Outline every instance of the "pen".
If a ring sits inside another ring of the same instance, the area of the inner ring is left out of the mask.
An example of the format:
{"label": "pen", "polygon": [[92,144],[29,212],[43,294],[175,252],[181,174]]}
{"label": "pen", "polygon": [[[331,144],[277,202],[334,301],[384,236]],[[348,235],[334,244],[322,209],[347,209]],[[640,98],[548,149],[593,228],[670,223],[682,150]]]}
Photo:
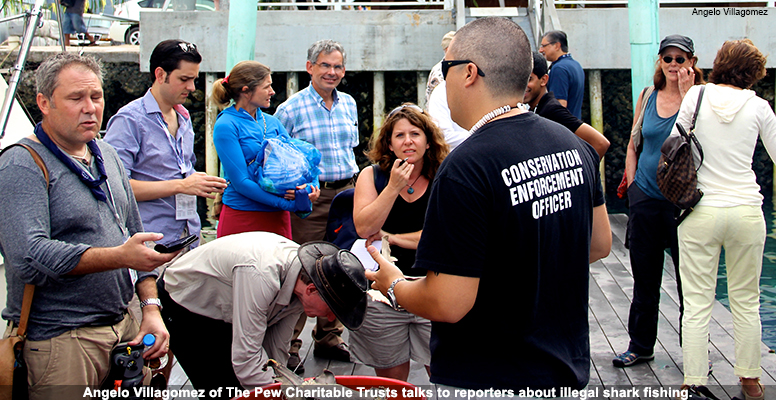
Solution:
{"label": "pen", "polygon": [[403,159],[400,163],[399,166],[401,166],[406,162],[408,161],[408,158]]}

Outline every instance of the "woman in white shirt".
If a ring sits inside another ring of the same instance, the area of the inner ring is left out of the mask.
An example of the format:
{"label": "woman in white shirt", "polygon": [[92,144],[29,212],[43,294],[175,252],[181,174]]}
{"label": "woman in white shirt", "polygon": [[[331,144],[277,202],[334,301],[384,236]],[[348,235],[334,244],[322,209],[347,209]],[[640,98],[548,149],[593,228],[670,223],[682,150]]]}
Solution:
{"label": "woman in white shirt", "polygon": [[[735,340],[735,373],[741,380],[743,394],[746,400],[763,399],[763,388],[759,381],[761,374],[760,360],[761,326],[759,311],[759,284],[766,231],[764,218],[761,208],[763,199],[752,166],[752,159],[757,139],[761,138],[772,159],[776,152],[776,116],[767,101],[759,97],[749,88],[766,75],[766,58],[748,39],[725,42],[717,54],[701,103],[696,124],[696,134],[704,152],[704,160],[698,172],[698,188],[705,193],[694,210],[679,227],[680,272],[684,301],[684,314],[682,319],[684,372],[684,385],[705,385],[707,381],[709,323],[714,300],[720,249],[724,246],[728,285],[728,293],[733,316]],[[676,122],[689,130],[698,99],[698,85],[687,91]],[[671,135],[679,135],[675,126]]]}

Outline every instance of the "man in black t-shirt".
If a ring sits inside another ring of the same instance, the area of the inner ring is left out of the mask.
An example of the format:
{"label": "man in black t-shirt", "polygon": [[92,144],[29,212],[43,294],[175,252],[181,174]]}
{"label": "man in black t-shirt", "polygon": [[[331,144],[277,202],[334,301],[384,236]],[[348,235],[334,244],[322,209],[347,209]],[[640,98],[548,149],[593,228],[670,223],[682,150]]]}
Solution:
{"label": "man in black t-shirt", "polygon": [[610,143],[601,133],[575,116],[555,98],[553,92],[548,92],[546,86],[549,78],[546,58],[540,52],[533,52],[533,69],[526,88],[523,103],[528,104],[533,112],[543,117],[561,124],[594,147],[602,159]]}
{"label": "man in black t-shirt", "polygon": [[[407,282],[397,268],[385,260],[370,246],[370,253],[380,264],[380,270],[366,275],[394,306],[432,320],[430,380],[439,386],[483,390],[477,397],[498,397],[510,394],[525,397],[558,397],[560,387],[583,388],[589,382],[588,264],[609,254],[611,247],[611,234],[598,171],[598,156],[592,147],[559,125],[524,110],[509,107],[521,101],[531,70],[531,51],[527,36],[517,24],[504,18],[480,18],[458,30],[442,63],[452,120],[474,133],[445,159],[434,180],[415,265],[428,271],[424,278]],[[493,342],[499,338],[499,351],[493,351]]]}

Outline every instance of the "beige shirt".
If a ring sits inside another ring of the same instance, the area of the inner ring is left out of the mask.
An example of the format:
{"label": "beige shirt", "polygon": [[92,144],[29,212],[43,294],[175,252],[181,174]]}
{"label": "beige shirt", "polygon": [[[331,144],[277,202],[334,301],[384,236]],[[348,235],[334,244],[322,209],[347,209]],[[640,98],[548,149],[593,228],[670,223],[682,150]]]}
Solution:
{"label": "beige shirt", "polygon": [[232,359],[234,370],[242,386],[248,389],[272,383],[272,370],[261,371],[268,359],[273,358],[285,366],[294,326],[304,310],[300,301],[292,292],[301,268],[297,255],[298,244],[281,236],[266,232],[248,232],[223,237],[190,251],[167,268],[164,275],[165,287],[173,300],[191,312],[233,324]]}

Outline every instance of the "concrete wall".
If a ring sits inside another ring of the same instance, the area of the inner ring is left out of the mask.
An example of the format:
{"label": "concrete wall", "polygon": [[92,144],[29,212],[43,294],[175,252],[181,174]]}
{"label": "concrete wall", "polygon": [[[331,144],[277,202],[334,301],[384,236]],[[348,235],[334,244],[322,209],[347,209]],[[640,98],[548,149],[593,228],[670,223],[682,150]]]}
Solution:
{"label": "concrete wall", "polygon": [[[444,56],[440,43],[444,34],[455,29],[455,23],[451,10],[421,10],[403,11],[371,10],[367,11],[259,11],[258,15],[255,60],[265,63],[275,72],[304,71],[307,50],[314,41],[328,38],[341,42],[347,53],[347,69],[354,71],[405,71],[428,70]],[[162,40],[176,37],[196,43],[204,58],[200,72],[222,72],[225,65],[228,13],[222,12],[141,12],[141,43],[140,50],[141,70],[148,71],[148,59],[155,44]],[[164,29],[153,29],[148,27],[164,27]]]}
{"label": "concrete wall", "polygon": [[[731,8],[661,8],[659,17],[661,38],[670,34],[682,34],[690,37],[694,40],[700,68],[710,69],[717,51],[726,40],[748,38],[767,56],[776,46],[776,30],[772,29],[776,24],[776,8],[757,7],[735,8],[734,11],[762,11],[768,15],[752,15],[744,17],[732,14]],[[569,35],[569,49],[573,56],[586,69],[630,69],[630,50],[628,20],[628,12],[626,8],[616,9],[557,9],[563,30]],[[769,57],[767,65],[770,68],[776,67],[776,57]],[[704,16],[697,12],[712,10],[720,14]]]}

